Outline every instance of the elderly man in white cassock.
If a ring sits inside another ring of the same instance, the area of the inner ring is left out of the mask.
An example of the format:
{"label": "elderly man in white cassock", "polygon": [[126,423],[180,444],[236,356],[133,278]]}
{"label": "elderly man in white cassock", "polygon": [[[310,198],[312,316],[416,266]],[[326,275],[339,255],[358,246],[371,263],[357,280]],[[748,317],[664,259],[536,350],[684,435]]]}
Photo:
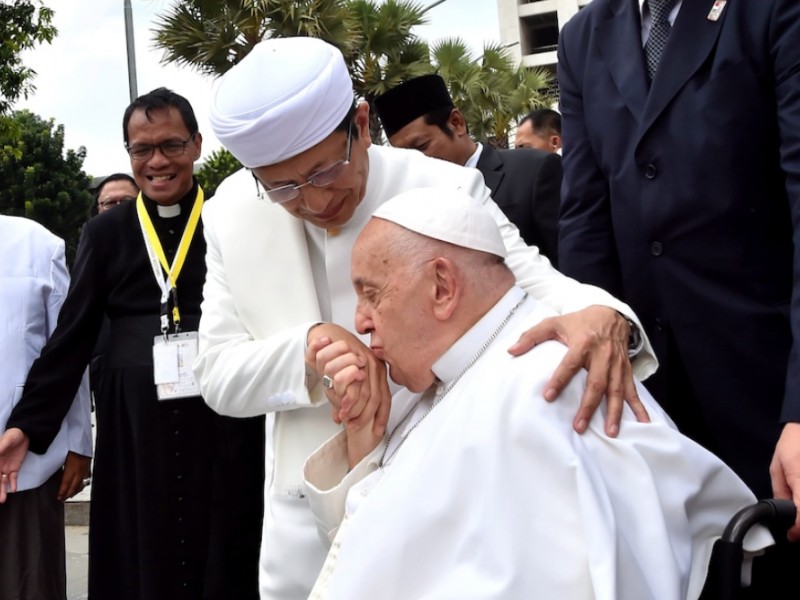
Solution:
{"label": "elderly man in white cassock", "polygon": [[[626,409],[618,438],[608,437],[598,412],[582,436],[569,426],[585,386],[586,372],[579,373],[562,392],[559,403],[534,402],[567,349],[556,341],[540,344],[524,357],[513,357],[506,348],[526,330],[554,313],[519,287],[504,260],[509,255],[491,214],[461,189],[426,188],[404,192],[379,207],[357,239],[352,253],[352,282],[357,294],[356,329],[388,365],[391,378],[406,388],[395,395],[386,436],[380,436],[370,427],[346,427],[308,458],[305,469],[309,497],[323,536],[334,543],[310,598],[408,600],[419,598],[514,598],[638,600],[698,598],[704,582],[712,545],[734,513],[755,500],[746,485],[719,459],[678,432],[643,387],[638,390],[653,423],[642,424]],[[365,378],[358,348],[348,348],[347,342],[312,341],[307,352],[323,366],[339,394]],[[746,542],[750,551],[772,543],[767,530],[755,530]]]}
{"label": "elderly man in white cassock", "polygon": [[[391,197],[411,188],[441,184],[461,188],[491,212],[508,253],[506,260],[520,287],[552,309],[552,317],[508,344],[517,355],[550,338],[562,339],[570,348],[561,364],[553,364],[547,384],[528,400],[535,405],[554,398],[583,364],[590,370],[581,406],[570,420],[582,432],[603,395],[608,391],[607,430],[614,436],[625,400],[641,421],[647,419],[632,378],[633,371],[643,378],[657,365],[647,339],[636,340],[637,319],[628,307],[598,288],[583,285],[558,273],[535,247],[528,247],[492,200],[480,173],[407,150],[373,146],[369,137],[369,104],[355,104],[354,90],[342,54],[328,43],[306,37],[264,40],[220,79],[211,98],[210,121],[216,137],[247,167],[224,181],[202,211],[207,245],[207,274],[199,333],[200,352],[194,367],[205,401],[220,414],[244,417],[267,413],[265,506],[260,571],[261,598],[291,600],[306,598],[326,556],[303,487],[304,458],[341,427],[330,420],[332,405],[337,418],[357,425],[380,409],[373,429],[382,435],[388,417],[390,392],[384,365],[352,329],[356,298],[348,279],[352,244],[374,210]],[[342,403],[321,373],[303,360],[309,339],[322,337],[359,347],[366,377],[357,397]]]}

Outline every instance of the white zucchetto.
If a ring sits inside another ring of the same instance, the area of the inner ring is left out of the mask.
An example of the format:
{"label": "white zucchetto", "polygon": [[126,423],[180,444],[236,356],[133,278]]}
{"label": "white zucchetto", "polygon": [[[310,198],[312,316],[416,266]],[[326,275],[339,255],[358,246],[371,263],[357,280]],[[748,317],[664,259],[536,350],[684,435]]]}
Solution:
{"label": "white zucchetto", "polygon": [[393,197],[374,211],[372,217],[389,221],[427,237],[450,243],[462,247],[489,253],[504,258],[508,254],[496,221],[490,212],[469,194],[460,188],[427,187],[408,190]]}
{"label": "white zucchetto", "polygon": [[354,96],[352,82],[341,52],[333,46],[319,39],[306,37],[266,39],[257,44],[248,55],[219,79],[212,94],[210,110],[210,123],[217,138],[245,167],[252,168],[275,164],[295,156],[319,143],[332,133],[345,117],[353,104]]}

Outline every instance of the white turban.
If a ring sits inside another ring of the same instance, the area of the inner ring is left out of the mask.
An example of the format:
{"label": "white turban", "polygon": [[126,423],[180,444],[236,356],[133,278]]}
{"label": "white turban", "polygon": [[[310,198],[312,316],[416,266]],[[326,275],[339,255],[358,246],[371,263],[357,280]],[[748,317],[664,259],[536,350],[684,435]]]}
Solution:
{"label": "white turban", "polygon": [[383,204],[373,213],[373,217],[389,221],[427,237],[446,242],[462,247],[489,253],[504,258],[508,254],[496,221],[490,212],[469,194],[460,188],[429,187],[412,189],[395,196]]}
{"label": "white turban", "polygon": [[334,131],[346,116],[354,101],[352,82],[341,52],[333,46],[317,38],[296,37],[264,40],[257,44],[247,56],[219,79],[212,94],[210,113],[210,123],[217,138],[245,167],[252,168],[274,164],[295,156],[319,143]]}

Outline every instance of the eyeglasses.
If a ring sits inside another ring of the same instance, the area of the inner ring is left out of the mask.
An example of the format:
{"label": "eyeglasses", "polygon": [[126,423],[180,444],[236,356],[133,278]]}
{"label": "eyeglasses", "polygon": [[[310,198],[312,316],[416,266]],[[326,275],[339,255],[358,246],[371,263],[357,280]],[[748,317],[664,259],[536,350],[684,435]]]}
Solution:
{"label": "eyeglasses", "polygon": [[281,204],[286,203],[295,199],[300,195],[301,188],[310,185],[320,188],[329,186],[341,175],[344,170],[350,163],[352,131],[352,122],[348,129],[346,148],[346,155],[343,160],[339,160],[309,176],[306,182],[298,185],[289,184],[275,188],[270,188],[258,180],[264,187],[267,195],[272,202]]}
{"label": "eyeglasses", "polygon": [[187,145],[194,137],[197,133],[192,133],[185,141],[177,140],[170,140],[157,144],[136,144],[132,146],[126,146],[126,150],[133,160],[149,160],[154,154],[155,149],[158,148],[165,157],[174,157],[182,155],[185,151]]}
{"label": "eyeglasses", "polygon": [[109,199],[98,201],[98,207],[103,208],[109,208],[121,204],[121,203],[135,200],[135,198],[130,196],[126,196],[118,199]]}

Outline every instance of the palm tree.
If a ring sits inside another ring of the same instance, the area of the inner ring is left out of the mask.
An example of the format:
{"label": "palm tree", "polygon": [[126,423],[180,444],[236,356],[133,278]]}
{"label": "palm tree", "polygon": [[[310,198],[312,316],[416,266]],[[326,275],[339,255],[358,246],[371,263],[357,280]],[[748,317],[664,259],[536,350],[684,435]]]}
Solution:
{"label": "palm tree", "polygon": [[[445,39],[431,48],[414,33],[414,28],[427,22],[426,12],[444,0],[424,6],[413,0],[389,0],[379,3],[375,0],[182,0],[157,19],[154,31],[154,45],[165,52],[162,61],[191,67],[210,75],[220,75],[237,63],[263,38],[305,35],[329,41],[342,51],[353,79],[356,95],[372,105],[375,97],[404,81],[437,70],[447,82],[456,105],[463,110],[472,134],[478,139],[506,145],[511,124],[533,107],[548,104],[544,93],[551,78],[547,72],[516,68],[507,51],[498,45],[487,45],[479,59],[474,59],[465,43],[459,38]],[[380,142],[383,133],[372,110],[370,127],[374,142]]]}
{"label": "palm tree", "polygon": [[[375,97],[401,81],[431,71],[428,46],[411,31],[414,27],[426,23],[425,12],[435,4],[425,8],[411,0],[388,0],[379,4],[371,0],[183,0],[158,19],[155,26],[155,46],[164,51],[163,62],[188,66],[210,75],[220,75],[237,63],[262,39],[303,35],[320,38],[333,44],[342,51],[353,79],[356,95],[372,104]],[[371,131],[376,141],[380,141],[381,131],[377,118],[372,110]]]}
{"label": "palm tree", "polygon": [[184,0],[173,5],[171,9],[157,18],[154,30],[154,45],[164,51],[163,62],[189,66],[209,75],[220,75],[239,62],[261,39],[273,37],[302,36],[317,37],[335,45],[346,54],[351,54],[358,39],[358,33],[354,26],[347,0]]}
{"label": "palm tree", "polygon": [[476,139],[506,148],[511,126],[522,116],[534,108],[548,105],[551,101],[548,91],[552,76],[545,70],[516,66],[507,50],[497,44],[486,45],[480,58],[476,60],[472,56],[465,42],[459,38],[447,38],[435,44],[431,51],[433,64],[447,84],[454,102],[465,116],[470,132]]}
{"label": "palm tree", "polygon": [[[410,0],[388,0],[380,5],[371,0],[350,0],[349,5],[356,23],[359,38],[351,53],[345,57],[353,77],[356,94],[368,102],[373,109],[374,98],[403,81],[430,72],[432,68],[429,59],[429,49],[427,44],[412,32],[413,28],[426,23],[425,13],[428,9]],[[375,111],[371,110],[370,130],[374,141],[379,142],[382,134]]]}

